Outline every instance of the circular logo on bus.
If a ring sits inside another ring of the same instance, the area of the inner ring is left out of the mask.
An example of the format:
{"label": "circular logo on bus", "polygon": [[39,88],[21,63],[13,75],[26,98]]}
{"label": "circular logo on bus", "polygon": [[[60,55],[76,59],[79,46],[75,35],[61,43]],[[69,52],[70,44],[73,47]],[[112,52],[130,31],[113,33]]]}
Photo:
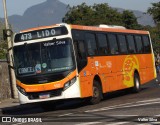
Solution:
{"label": "circular logo on bus", "polygon": [[126,85],[128,87],[132,87],[134,83],[133,81],[133,77],[134,73],[133,75],[135,69],[139,70],[139,63],[137,57],[132,55],[130,55],[126,57],[124,62],[123,65],[123,71],[125,72],[124,77],[124,82],[123,80],[124,85]]}
{"label": "circular logo on bus", "polygon": [[42,68],[46,68],[47,66],[46,62],[45,64],[44,62],[42,65]]}

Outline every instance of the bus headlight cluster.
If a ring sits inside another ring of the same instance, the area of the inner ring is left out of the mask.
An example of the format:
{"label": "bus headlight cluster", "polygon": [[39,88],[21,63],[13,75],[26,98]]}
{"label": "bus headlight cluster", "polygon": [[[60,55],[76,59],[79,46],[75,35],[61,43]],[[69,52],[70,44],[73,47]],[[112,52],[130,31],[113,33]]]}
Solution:
{"label": "bus headlight cluster", "polygon": [[74,78],[69,81],[66,83],[65,82],[64,89],[65,90],[75,83],[77,79],[75,76]]}
{"label": "bus headlight cluster", "polygon": [[24,95],[27,95],[26,91],[21,87],[17,85],[17,89]]}

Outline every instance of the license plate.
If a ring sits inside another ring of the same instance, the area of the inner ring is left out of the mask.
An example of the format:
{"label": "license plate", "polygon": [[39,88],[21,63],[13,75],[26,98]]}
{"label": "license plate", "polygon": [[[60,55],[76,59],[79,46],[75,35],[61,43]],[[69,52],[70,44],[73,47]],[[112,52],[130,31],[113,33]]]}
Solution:
{"label": "license plate", "polygon": [[45,99],[50,98],[50,94],[40,94],[39,97],[41,99]]}

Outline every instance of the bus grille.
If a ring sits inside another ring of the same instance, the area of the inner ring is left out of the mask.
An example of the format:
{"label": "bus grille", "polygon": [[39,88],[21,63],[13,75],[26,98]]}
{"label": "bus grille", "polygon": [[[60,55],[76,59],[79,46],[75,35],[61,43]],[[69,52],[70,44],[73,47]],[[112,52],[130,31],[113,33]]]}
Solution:
{"label": "bus grille", "polygon": [[40,99],[40,95],[48,95],[46,94],[50,95],[50,97],[60,96],[62,93],[63,89],[58,89],[56,90],[47,91],[41,92],[37,92],[27,93],[28,98],[31,100],[36,99]]}

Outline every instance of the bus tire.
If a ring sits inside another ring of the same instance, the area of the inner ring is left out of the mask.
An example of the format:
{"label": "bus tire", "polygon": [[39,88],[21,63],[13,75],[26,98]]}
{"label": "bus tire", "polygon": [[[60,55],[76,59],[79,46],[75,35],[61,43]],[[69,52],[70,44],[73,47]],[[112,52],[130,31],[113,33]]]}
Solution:
{"label": "bus tire", "polygon": [[89,104],[96,104],[100,102],[103,97],[102,90],[99,82],[98,81],[94,81],[93,86],[93,93],[92,97],[91,97],[89,102],[91,103]]}
{"label": "bus tire", "polygon": [[134,75],[134,84],[133,91],[134,93],[138,93],[141,89],[140,77],[139,76],[136,72]]}

